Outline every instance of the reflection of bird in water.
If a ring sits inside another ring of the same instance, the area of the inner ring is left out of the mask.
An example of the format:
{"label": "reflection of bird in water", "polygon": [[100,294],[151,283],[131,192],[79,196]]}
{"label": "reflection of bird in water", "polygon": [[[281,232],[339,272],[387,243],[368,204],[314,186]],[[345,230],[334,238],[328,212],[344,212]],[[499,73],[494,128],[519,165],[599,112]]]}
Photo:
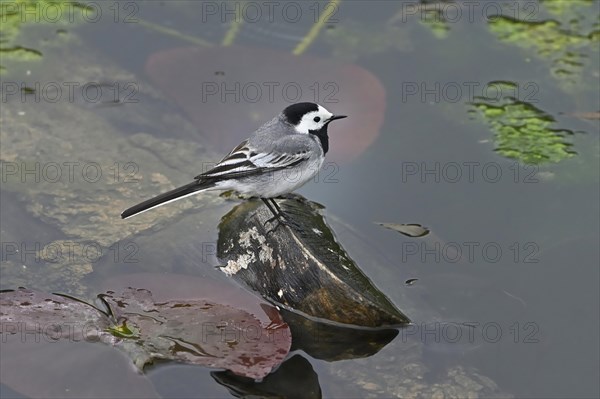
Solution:
{"label": "reflection of bird in water", "polygon": [[333,114],[318,104],[305,102],[293,104],[284,109],[282,113],[260,127],[234,149],[213,168],[195,177],[195,181],[145,201],[126,210],[121,215],[123,219],[133,216],[173,201],[207,190],[234,190],[242,194],[261,198],[275,217],[279,218],[283,213],[273,198],[290,193],[305,184],[317,174],[322,165],[329,148],[328,128],[329,122],[346,117]]}

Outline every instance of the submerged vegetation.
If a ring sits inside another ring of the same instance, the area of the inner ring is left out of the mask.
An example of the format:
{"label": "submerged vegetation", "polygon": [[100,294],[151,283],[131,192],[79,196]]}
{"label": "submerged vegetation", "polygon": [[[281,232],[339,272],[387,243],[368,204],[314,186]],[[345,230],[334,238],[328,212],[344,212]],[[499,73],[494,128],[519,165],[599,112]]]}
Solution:
{"label": "submerged vegetation", "polygon": [[[557,162],[570,157],[576,153],[571,149],[572,144],[567,141],[566,136],[571,135],[571,131],[554,128],[555,118],[527,102],[521,101],[513,97],[507,96],[500,100],[478,97],[471,105],[471,113],[479,114],[487,123],[494,134],[496,151],[505,157],[515,159],[527,164],[539,164],[549,162]],[[511,82],[501,82],[502,85],[511,86]],[[498,82],[491,82],[487,85],[498,85]]]}
{"label": "submerged vegetation", "polygon": [[585,68],[590,66],[589,51],[596,51],[600,42],[600,24],[597,13],[593,12],[593,7],[597,7],[593,0],[559,1],[540,1],[543,7],[551,17],[543,20],[526,20],[503,16],[499,16],[489,20],[489,29],[502,41],[526,50],[531,50],[535,56],[542,60],[549,62],[549,66],[552,76],[568,87],[582,83]]}
{"label": "submerged vegetation", "polygon": [[79,23],[82,19],[83,13],[90,19],[96,11],[94,8],[81,3],[68,1],[34,0],[16,0],[8,2],[0,2],[0,54],[2,58],[0,69],[0,73],[4,73],[8,70],[4,64],[7,60],[21,62],[40,60],[43,52],[38,48],[33,48],[19,44],[20,36],[25,25],[42,24],[60,26],[55,32],[59,36],[65,33],[64,27],[70,25]]}

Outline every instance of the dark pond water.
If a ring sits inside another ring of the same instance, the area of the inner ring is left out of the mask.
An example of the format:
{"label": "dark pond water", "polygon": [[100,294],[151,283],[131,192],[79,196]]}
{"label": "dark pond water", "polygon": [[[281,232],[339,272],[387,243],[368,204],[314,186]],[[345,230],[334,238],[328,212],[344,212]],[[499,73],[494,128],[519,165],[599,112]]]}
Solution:
{"label": "dark pond water", "polygon": [[[377,2],[370,1],[312,2],[91,2],[92,13],[78,23],[52,23],[48,9],[38,24],[23,24],[13,44],[42,51],[42,59],[17,61],[2,52],[2,194],[2,289],[20,286],[90,297],[109,279],[131,272],[153,272],[207,276],[224,281],[228,278],[215,270],[214,252],[205,253],[217,239],[219,220],[235,203],[215,196],[139,220],[120,222],[119,211],[143,198],[187,182],[227,150],[227,133],[217,130],[224,125],[241,138],[295,100],[319,100],[329,111],[350,115],[346,121],[330,128],[331,158],[316,181],[303,187],[298,193],[325,206],[323,212],[344,248],[383,293],[414,321],[392,341],[371,357],[337,361],[320,360],[300,350],[264,390],[247,381],[242,391],[265,395],[269,389],[287,395],[337,397],[427,396],[438,390],[461,397],[478,389],[457,379],[448,384],[448,369],[489,378],[497,387],[480,393],[518,397],[599,397],[599,362],[600,122],[599,3],[595,1]],[[240,383],[201,367],[164,363],[147,372],[154,390],[164,397],[229,397]],[[418,223],[432,230],[425,238],[409,238],[374,223]],[[46,248],[52,242],[64,249],[56,263],[38,259],[39,255]],[[69,257],[64,250],[69,242],[101,249],[97,257],[83,254],[79,245]],[[101,97],[79,88],[90,82],[102,82]],[[1,397],[19,397],[19,387],[0,385]],[[213,45],[210,55],[193,55],[192,45],[208,52],[206,43]],[[48,351],[39,354],[50,367],[57,353]],[[89,366],[100,377],[109,364]],[[422,366],[422,372],[411,374],[404,365]],[[22,94],[21,81],[38,94]],[[67,82],[78,85],[69,100]]]}

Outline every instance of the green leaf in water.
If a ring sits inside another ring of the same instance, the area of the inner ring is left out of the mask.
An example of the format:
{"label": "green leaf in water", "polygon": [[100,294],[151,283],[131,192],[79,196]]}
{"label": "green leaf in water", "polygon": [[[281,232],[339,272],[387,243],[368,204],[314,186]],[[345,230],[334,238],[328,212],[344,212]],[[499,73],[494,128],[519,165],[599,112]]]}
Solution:
{"label": "green leaf in water", "polygon": [[121,338],[137,338],[139,330],[134,327],[129,327],[124,319],[120,324],[116,324],[112,325],[108,328],[108,332],[109,332],[116,337]]}

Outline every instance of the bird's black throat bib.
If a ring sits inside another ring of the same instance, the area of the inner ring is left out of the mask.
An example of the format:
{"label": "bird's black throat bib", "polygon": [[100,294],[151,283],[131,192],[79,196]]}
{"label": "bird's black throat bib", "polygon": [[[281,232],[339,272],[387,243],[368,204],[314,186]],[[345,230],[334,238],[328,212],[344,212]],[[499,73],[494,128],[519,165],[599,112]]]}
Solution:
{"label": "bird's black throat bib", "polygon": [[327,129],[328,125],[325,125],[324,127],[319,130],[309,130],[309,133],[315,135],[319,140],[324,153],[325,155],[328,151],[329,147],[329,140],[328,133]]}

